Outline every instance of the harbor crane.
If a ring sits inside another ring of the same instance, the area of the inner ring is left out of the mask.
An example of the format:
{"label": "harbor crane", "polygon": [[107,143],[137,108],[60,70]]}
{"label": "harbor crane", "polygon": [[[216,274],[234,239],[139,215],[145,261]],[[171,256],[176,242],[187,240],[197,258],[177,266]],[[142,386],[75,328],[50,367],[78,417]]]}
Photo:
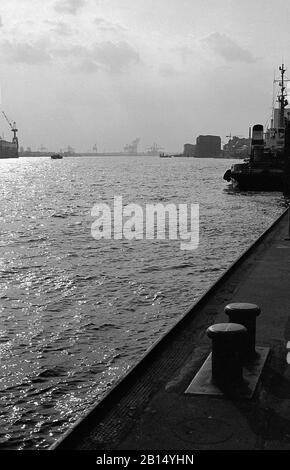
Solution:
{"label": "harbor crane", "polygon": [[18,140],[17,135],[18,129],[16,127],[16,123],[15,121],[11,123],[6,114],[3,110],[2,113],[3,114],[11,129],[13,133],[13,137],[12,142],[17,144],[18,146]]}

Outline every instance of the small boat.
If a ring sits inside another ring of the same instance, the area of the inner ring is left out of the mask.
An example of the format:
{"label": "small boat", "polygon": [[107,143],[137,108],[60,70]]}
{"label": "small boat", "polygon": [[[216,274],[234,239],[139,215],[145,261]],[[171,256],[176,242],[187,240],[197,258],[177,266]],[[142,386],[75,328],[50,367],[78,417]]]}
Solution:
{"label": "small boat", "polygon": [[52,156],[51,154],[51,159],[61,159],[64,157],[60,154],[53,154]]}
{"label": "small boat", "polygon": [[160,158],[172,158],[172,155],[163,153],[160,153]]}

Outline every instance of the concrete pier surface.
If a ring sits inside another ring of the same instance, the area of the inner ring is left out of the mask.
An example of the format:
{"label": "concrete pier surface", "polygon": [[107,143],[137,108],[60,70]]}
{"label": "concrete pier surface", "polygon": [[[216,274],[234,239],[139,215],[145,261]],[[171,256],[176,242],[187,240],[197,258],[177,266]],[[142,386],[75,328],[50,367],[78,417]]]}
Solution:
{"label": "concrete pier surface", "polygon": [[[290,241],[285,239],[288,233],[288,219],[285,212],[273,225],[217,282],[142,359],[114,388],[110,393],[54,445],[51,449],[140,450],[187,450],[290,449],[290,366],[287,362],[287,343],[290,339]],[[257,319],[256,345],[271,349],[253,397],[247,400],[221,396],[191,395],[183,393],[211,351],[211,343],[206,334],[206,328],[215,323],[228,322],[223,308],[230,302],[249,302],[259,305],[262,313]]]}

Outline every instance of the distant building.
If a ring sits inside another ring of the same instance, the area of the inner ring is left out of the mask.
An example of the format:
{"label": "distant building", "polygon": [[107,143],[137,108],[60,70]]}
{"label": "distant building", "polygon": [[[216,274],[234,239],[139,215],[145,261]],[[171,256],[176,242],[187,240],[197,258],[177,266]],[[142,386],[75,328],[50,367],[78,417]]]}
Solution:
{"label": "distant building", "polygon": [[237,136],[232,136],[226,145],[223,146],[223,150],[224,158],[245,158],[249,156],[250,151],[251,139],[249,138],[241,138]]}
{"label": "distant building", "polygon": [[187,143],[188,144],[184,144],[184,148],[183,155],[186,157],[194,157],[196,152],[196,145],[191,144]]}
{"label": "distant building", "polygon": [[196,157],[203,158],[214,157],[218,157],[221,153],[221,140],[220,136],[206,135],[201,135],[197,137],[196,142]]}

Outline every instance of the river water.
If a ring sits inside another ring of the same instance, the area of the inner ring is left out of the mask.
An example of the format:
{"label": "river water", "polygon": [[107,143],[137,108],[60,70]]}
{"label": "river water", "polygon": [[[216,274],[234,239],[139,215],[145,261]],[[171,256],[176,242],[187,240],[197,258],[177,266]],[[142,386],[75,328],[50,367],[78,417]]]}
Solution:
{"label": "river water", "polygon": [[[171,326],[257,236],[284,210],[285,202],[281,193],[245,193],[232,190],[222,178],[231,160],[182,158],[162,159],[155,157],[77,157],[58,160],[46,158],[24,158],[17,160],[0,160],[1,201],[0,206],[1,233],[0,280],[0,449],[47,448],[111,387],[114,382]],[[179,240],[96,240],[91,236],[92,206],[100,202],[112,205],[113,196],[122,196],[124,205],[129,203],[200,204],[200,241],[197,250],[181,250]]]}

